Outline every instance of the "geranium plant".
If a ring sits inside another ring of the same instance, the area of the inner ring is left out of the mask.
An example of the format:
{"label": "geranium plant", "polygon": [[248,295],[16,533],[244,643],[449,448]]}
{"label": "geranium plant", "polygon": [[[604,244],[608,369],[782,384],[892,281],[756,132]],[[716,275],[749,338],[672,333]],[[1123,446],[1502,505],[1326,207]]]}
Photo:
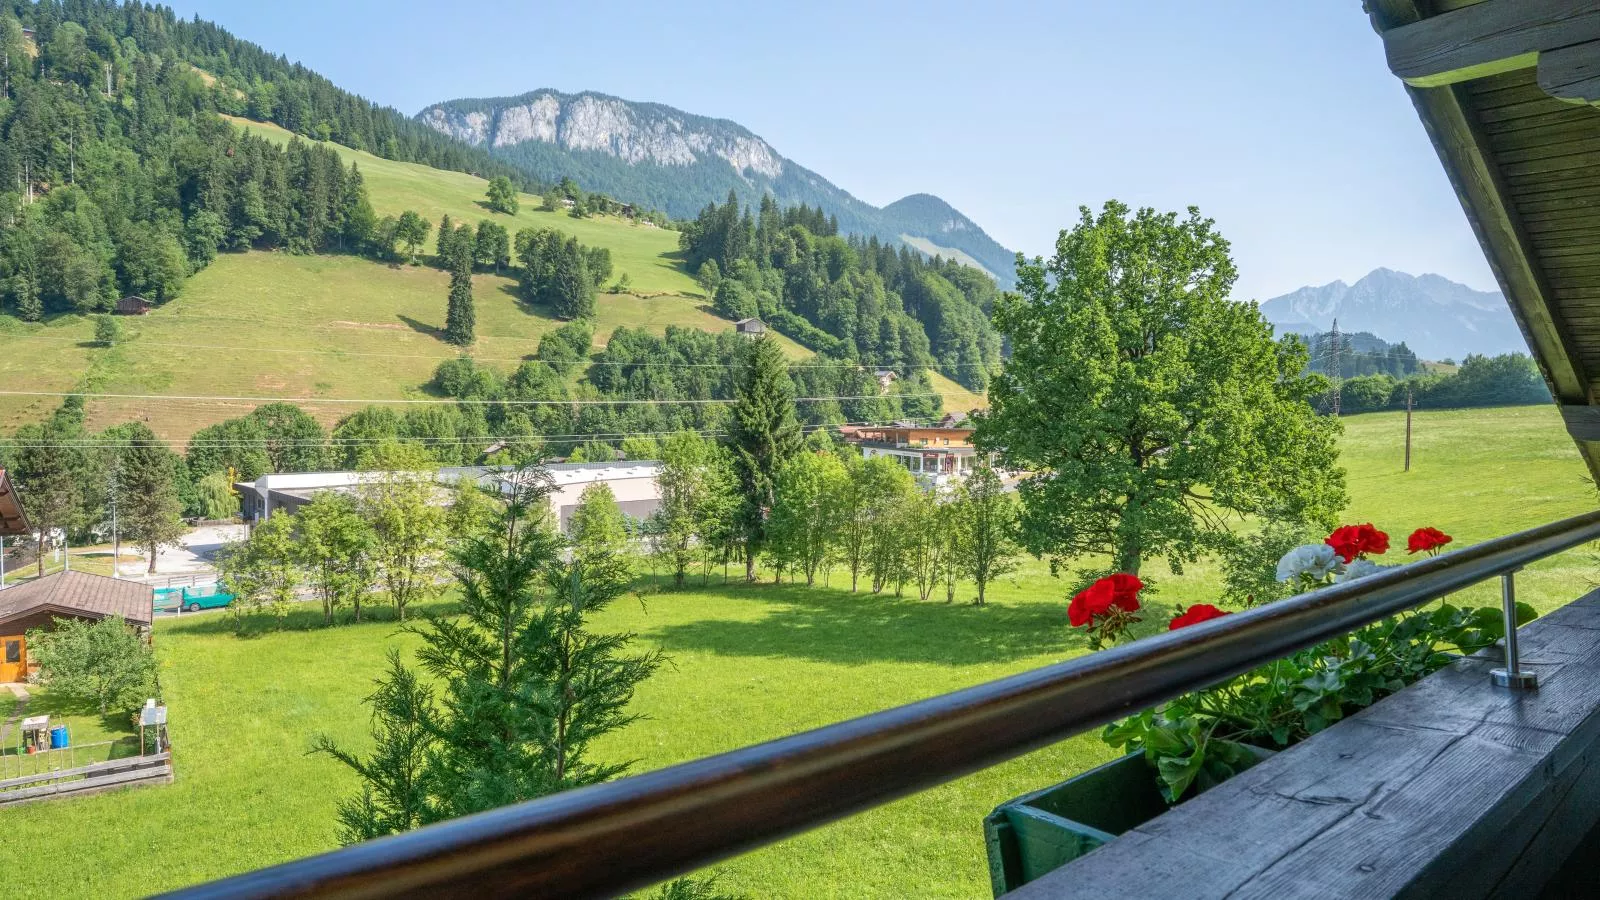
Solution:
{"label": "geranium plant", "polygon": [[1073,627],[1086,629],[1092,648],[1097,649],[1126,637],[1132,625],[1143,620],[1136,614],[1141,608],[1139,594],[1145,586],[1136,575],[1117,573],[1097,580],[1071,598],[1068,609],[1069,621]]}
{"label": "geranium plant", "polygon": [[[1262,667],[1212,688],[1195,692],[1106,727],[1102,738],[1113,747],[1142,752],[1156,770],[1163,796],[1174,804],[1193,790],[1203,790],[1256,763],[1264,750],[1285,748],[1441,668],[1456,658],[1489,647],[1504,636],[1502,613],[1497,607],[1471,608],[1441,605],[1392,617]],[[1276,570],[1279,579],[1305,590],[1362,576],[1380,568],[1369,558],[1389,551],[1389,536],[1369,524],[1337,528],[1323,544],[1299,546],[1282,557]],[[1207,603],[1189,606],[1168,624],[1172,630],[1228,614]],[[1407,549],[1434,554],[1452,539],[1434,528],[1413,532]],[[1518,603],[1518,624],[1534,618],[1532,608]]]}

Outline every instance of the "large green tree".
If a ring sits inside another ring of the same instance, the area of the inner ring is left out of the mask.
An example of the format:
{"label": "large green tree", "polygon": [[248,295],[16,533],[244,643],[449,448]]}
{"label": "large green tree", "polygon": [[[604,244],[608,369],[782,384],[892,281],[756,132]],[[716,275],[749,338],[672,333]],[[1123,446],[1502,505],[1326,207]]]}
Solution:
{"label": "large green tree", "polygon": [[498,176],[490,180],[486,194],[486,201],[490,209],[509,215],[516,215],[519,208],[519,200],[516,189],[507,176]]}
{"label": "large green tree", "polygon": [[795,395],[784,357],[776,339],[769,334],[750,343],[744,350],[736,376],[730,441],[740,481],[744,505],[741,515],[743,525],[747,580],[754,580],[756,560],[766,537],[766,522],[775,503],[776,476],[780,468],[798,452],[803,438],[795,411]]}
{"label": "large green tree", "polygon": [[1097,216],[1084,207],[1077,227],[1061,233],[1051,260],[1018,261],[1019,289],[998,301],[994,322],[1008,339],[1013,355],[991,388],[991,410],[977,417],[977,444],[999,453],[1001,466],[1030,474],[1020,483],[1022,543],[1032,552],[1060,559],[1107,553],[1118,570],[1137,573],[1146,559],[1161,557],[1178,566],[1230,537],[1229,520],[1248,516],[1328,522],[1345,502],[1343,475],[1337,464],[1337,421],[1316,416],[1310,403],[1319,379],[1305,376],[1305,345],[1289,337],[1277,342],[1255,305],[1229,299],[1236,273],[1226,240],[1192,207],[1186,216],[1127,207],[1113,200]]}
{"label": "large green tree", "polygon": [[103,439],[112,441],[117,490],[116,504],[120,528],[148,557],[148,573],[155,574],[160,548],[175,546],[186,531],[181,520],[182,504],[179,498],[178,481],[183,465],[182,459],[174,453],[144,423],[129,423],[106,430]]}

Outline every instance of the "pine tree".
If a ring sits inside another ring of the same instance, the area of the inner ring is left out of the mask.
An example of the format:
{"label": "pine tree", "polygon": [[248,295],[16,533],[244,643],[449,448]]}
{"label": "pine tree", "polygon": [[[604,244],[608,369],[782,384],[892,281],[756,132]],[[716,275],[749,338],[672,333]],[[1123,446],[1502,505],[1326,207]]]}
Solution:
{"label": "pine tree", "polygon": [[148,573],[155,573],[159,550],[163,547],[176,545],[185,531],[181,521],[182,505],[179,501],[175,477],[182,461],[143,423],[130,423],[107,431],[127,443],[121,449],[116,462],[120,522],[130,541],[148,554]]}
{"label": "pine tree", "polygon": [[736,460],[744,499],[743,522],[747,580],[754,580],[756,558],[765,540],[766,520],[774,505],[776,476],[779,468],[799,451],[803,437],[796,415],[793,387],[782,352],[775,338],[768,334],[750,344],[736,377],[731,443]]}
{"label": "pine tree", "polygon": [[551,304],[556,315],[568,319],[586,319],[594,316],[595,300],[595,286],[589,273],[584,251],[576,239],[570,239],[563,243],[555,262],[554,272],[549,287]]}
{"label": "pine tree", "polygon": [[453,256],[449,261],[451,268],[451,275],[445,334],[446,340],[460,346],[470,345],[474,341],[475,313],[472,291],[472,265],[470,248],[462,252],[459,239],[452,244]]}
{"label": "pine tree", "polygon": [[450,216],[445,213],[440,222],[436,246],[437,254],[440,264],[446,267],[451,266],[454,258],[453,248],[457,233]]}
{"label": "pine tree", "polygon": [[507,501],[494,525],[472,534],[452,556],[462,591],[462,615],[405,627],[423,640],[417,657],[439,692],[439,699],[396,659],[372,698],[376,751],[362,760],[322,737],[316,748],[345,762],[362,777],[362,792],[340,806],[341,840],[353,842],[606,780],[625,771],[627,764],[605,764],[589,757],[594,740],[639,718],[627,709],[635,688],[661,664],[659,652],[628,653],[633,634],[593,630],[591,618],[626,591],[630,576],[621,560],[605,552],[563,561],[560,540],[549,526],[547,510],[552,483],[546,471],[530,467],[507,475]]}

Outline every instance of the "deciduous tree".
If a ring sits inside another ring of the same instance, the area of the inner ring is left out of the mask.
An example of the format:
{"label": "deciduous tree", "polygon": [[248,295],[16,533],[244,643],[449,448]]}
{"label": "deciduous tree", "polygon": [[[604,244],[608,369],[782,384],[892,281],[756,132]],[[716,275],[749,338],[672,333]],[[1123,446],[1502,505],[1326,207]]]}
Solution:
{"label": "deciduous tree", "polygon": [[991,466],[981,460],[959,486],[952,519],[948,524],[958,537],[954,544],[956,570],[974,580],[977,590],[976,605],[985,605],[986,588],[994,579],[1014,569],[1019,550],[1016,541],[1018,511],[1015,495],[1005,491],[1003,482]]}
{"label": "deciduous tree", "polygon": [[134,709],[154,693],[156,665],[148,644],[129,627],[119,614],[92,623],[72,618],[57,619],[52,629],[29,631],[27,641],[30,659],[39,665],[42,679],[54,692],[96,703],[102,716],[114,708]]}
{"label": "deciduous tree", "polygon": [[998,301],[994,320],[1013,350],[1004,372],[991,386],[991,411],[977,416],[976,441],[1008,468],[1032,474],[1021,482],[1022,541],[1029,551],[1062,559],[1105,552],[1118,570],[1136,574],[1146,559],[1161,557],[1176,565],[1192,560],[1228,532],[1227,518],[1248,516],[1325,521],[1344,505],[1343,475],[1337,464],[1337,421],[1316,416],[1310,402],[1318,380],[1303,375],[1307,361],[1303,343],[1288,337],[1278,342],[1255,306],[1228,298],[1237,273],[1226,242],[1194,208],[1185,217],[1108,202],[1098,217],[1085,208],[1077,227],[1060,235],[1053,258],[1018,265],[1019,289]]}
{"label": "deciduous tree", "polygon": [[490,180],[486,193],[487,203],[492,210],[509,215],[516,215],[519,208],[519,201],[515,187],[507,176],[498,176]]}
{"label": "deciduous tree", "polygon": [[373,455],[372,464],[377,478],[363,485],[360,507],[373,532],[372,554],[382,583],[396,610],[398,619],[404,622],[409,606],[436,593],[447,547],[446,510],[438,503],[440,488],[434,474],[437,467],[431,456],[423,448],[386,443]]}
{"label": "deciduous tree", "polygon": [[312,585],[321,599],[326,623],[332,625],[334,609],[347,603],[353,605],[355,621],[361,620],[361,601],[373,582],[375,537],[371,526],[361,513],[354,498],[342,492],[320,492],[294,515],[299,563],[309,574]]}

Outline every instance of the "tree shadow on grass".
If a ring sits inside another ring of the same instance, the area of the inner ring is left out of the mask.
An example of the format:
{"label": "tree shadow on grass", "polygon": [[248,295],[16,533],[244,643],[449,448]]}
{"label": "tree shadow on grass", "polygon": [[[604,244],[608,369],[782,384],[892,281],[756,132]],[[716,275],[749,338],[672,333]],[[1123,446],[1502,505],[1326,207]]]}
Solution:
{"label": "tree shadow on grass", "polygon": [[[361,623],[355,622],[353,611],[347,607],[335,610],[333,624],[326,623],[320,602],[297,603],[281,618],[266,610],[250,612],[237,616],[231,611],[162,618],[158,622],[155,640],[159,643],[163,631],[195,635],[226,635],[244,639],[254,639],[280,633],[317,631],[353,625],[386,624],[397,628],[400,622],[394,607],[381,601],[363,605]],[[408,606],[406,623],[422,623],[427,616],[451,616],[459,613],[460,603],[454,600],[437,600]]]}
{"label": "tree shadow on grass", "polygon": [[[1071,656],[1083,643],[1070,633],[1062,604],[1011,605],[992,602],[985,607],[863,592],[853,594],[837,589],[784,585],[763,585],[701,589],[732,597],[771,604],[772,610],[758,621],[703,620],[662,626],[645,633],[667,652],[695,650],[730,656],[803,658],[827,663],[856,664],[879,662],[924,663],[953,666],[1008,662],[1044,654]],[[669,590],[652,596],[651,604],[671,604],[676,594]]]}
{"label": "tree shadow on grass", "polygon": [[398,314],[398,318],[413,330],[424,335],[443,340],[444,336],[443,330],[403,314]]}

